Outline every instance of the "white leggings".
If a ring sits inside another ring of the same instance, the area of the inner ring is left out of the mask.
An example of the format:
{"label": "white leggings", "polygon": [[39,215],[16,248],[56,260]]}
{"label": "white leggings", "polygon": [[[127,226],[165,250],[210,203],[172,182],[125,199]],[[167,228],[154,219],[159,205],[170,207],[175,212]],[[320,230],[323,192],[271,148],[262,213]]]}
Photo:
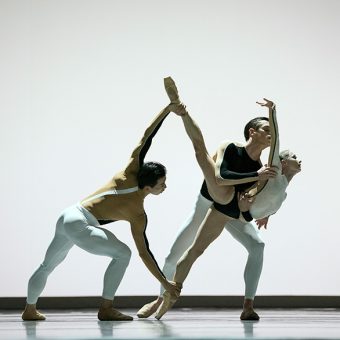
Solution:
{"label": "white leggings", "polygon": [[108,266],[104,276],[103,298],[112,300],[125,272],[130,260],[131,254],[129,247],[120,241],[109,231],[103,228],[99,227],[99,223],[93,215],[79,204],[66,208],[57,221],[55,235],[47,250],[44,261],[38,268],[31,277],[28,284],[27,304],[32,304],[36,303],[45,286],[48,276],[65,258],[71,248],[75,245],[90,253],[98,255],[107,256],[113,259]]}
{"label": "white leggings", "polygon": [[[245,298],[250,299],[254,299],[262,269],[263,263],[264,242],[261,239],[258,231],[252,223],[244,223],[238,220],[233,220],[226,223],[225,228],[229,233],[247,249],[248,253],[248,257],[244,273],[245,289]],[[199,194],[194,210],[184,224],[173,245],[168,256],[166,257],[163,272],[167,279],[172,280],[176,269],[176,265],[178,261],[193,242],[197,232],[205,216],[212,204],[213,203]],[[159,294],[163,294],[164,290],[162,286]]]}

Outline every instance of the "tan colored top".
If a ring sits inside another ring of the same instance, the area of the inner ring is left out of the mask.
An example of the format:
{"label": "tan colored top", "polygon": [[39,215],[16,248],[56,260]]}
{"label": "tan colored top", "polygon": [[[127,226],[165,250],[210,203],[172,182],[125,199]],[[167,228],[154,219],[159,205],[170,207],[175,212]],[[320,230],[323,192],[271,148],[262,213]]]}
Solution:
{"label": "tan colored top", "polygon": [[137,221],[141,223],[145,221],[145,213],[143,205],[144,197],[141,191],[138,187],[137,176],[140,166],[143,164],[145,156],[152,142],[153,138],[170,111],[166,108],[159,113],[146,130],[143,137],[136,148],[133,151],[127,166],[121,171],[114,175],[110,181],[92,194],[81,201],[82,206],[92,213],[99,221],[109,221],[124,220],[133,223]]}
{"label": "tan colored top", "polygon": [[167,107],[159,113],[146,130],[143,137],[138,145],[134,150],[126,167],[115,175],[109,182],[89,196],[81,201],[82,206],[92,213],[96,217],[100,224],[104,224],[119,220],[129,221],[131,228],[131,232],[140,256],[149,270],[163,285],[167,282],[152,253],[149,248],[149,244],[145,233],[147,225],[147,216],[144,209],[144,201],[145,195],[142,189],[138,188],[137,174],[144,161],[145,156],[151,145],[153,138],[162,124],[164,120],[170,112]]}

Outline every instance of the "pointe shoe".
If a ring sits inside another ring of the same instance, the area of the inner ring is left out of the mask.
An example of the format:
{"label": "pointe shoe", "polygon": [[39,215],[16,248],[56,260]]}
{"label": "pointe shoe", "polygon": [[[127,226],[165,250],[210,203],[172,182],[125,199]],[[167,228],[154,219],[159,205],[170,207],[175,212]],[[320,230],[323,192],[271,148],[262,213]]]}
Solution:
{"label": "pointe shoe", "polygon": [[164,83],[165,89],[171,102],[172,103],[176,104],[180,104],[180,101],[178,91],[175,83],[171,77],[166,77],[168,78],[164,78]]}
{"label": "pointe shoe", "polygon": [[258,321],[260,318],[258,314],[253,310],[248,310],[250,311],[243,311],[241,314],[240,319],[243,320],[247,320]]}
{"label": "pointe shoe", "polygon": [[112,308],[103,308],[99,310],[98,315],[98,319],[101,321],[132,321],[133,319],[133,317],[126,315],[111,307]]}
{"label": "pointe shoe", "polygon": [[147,318],[156,312],[158,308],[161,303],[161,301],[155,300],[145,305],[137,312],[137,317],[140,318]]}
{"label": "pointe shoe", "polygon": [[23,313],[22,314],[22,320],[27,321],[42,321],[46,319],[45,315],[36,310],[32,311],[25,309]]}
{"label": "pointe shoe", "polygon": [[160,320],[163,315],[174,305],[177,300],[179,296],[172,295],[167,291],[165,291],[163,295],[163,301],[159,308],[158,309],[156,314],[155,317],[158,320]]}

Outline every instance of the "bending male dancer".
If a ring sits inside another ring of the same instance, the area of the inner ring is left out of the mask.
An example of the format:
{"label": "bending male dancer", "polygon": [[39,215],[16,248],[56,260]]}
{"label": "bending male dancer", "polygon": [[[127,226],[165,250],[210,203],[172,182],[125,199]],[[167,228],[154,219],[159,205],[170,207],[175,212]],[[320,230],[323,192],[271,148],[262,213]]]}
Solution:
{"label": "bending male dancer", "polygon": [[119,320],[123,321],[133,320],[132,316],[124,315],[113,308],[113,300],[117,289],[122,279],[130,260],[131,252],[128,246],[116,238],[116,236],[100,225],[120,220],[124,220],[130,223],[133,237],[140,256],[148,269],[166,290],[174,294],[177,289],[174,283],[168,281],[160,269],[149,248],[149,244],[146,236],[147,216],[144,209],[144,199],[148,194],[158,195],[166,189],[166,170],[163,165],[153,162],[144,163],[144,159],[154,137],[164,120],[170,112],[170,104],[160,112],[146,130],[142,139],[133,152],[125,169],[118,173],[105,185],[79,203],[64,210],[57,222],[55,235],[47,251],[43,262],[30,278],[28,285],[27,305],[22,315],[22,320],[45,320],[45,316],[36,309],[36,303],[45,286],[48,276],[65,258],[71,248],[76,245],[84,250],[93,254],[111,257],[112,259],[105,273],[102,300],[98,313],[99,320]]}
{"label": "bending male dancer", "polygon": [[[259,236],[257,231],[253,224],[243,222],[238,219],[234,219],[227,222],[224,227],[237,240],[246,248],[249,253],[244,275],[246,289],[243,310],[241,315],[241,319],[246,320],[256,320],[260,319],[253,309],[253,302],[262,268],[264,243]],[[185,223],[182,229],[177,237],[165,262],[163,270],[167,277],[173,277],[175,270],[175,266],[178,260],[193,241],[200,225],[212,204],[213,200],[207,191],[206,185],[204,184],[200,193],[193,212]],[[206,151],[203,138],[198,127],[190,117],[187,115],[182,117],[188,133],[195,147],[197,159],[202,169],[202,161],[206,156]],[[276,120],[275,111],[270,109],[271,142],[272,145],[269,160],[269,165],[273,159],[273,166],[280,166],[281,162],[277,162],[278,156],[279,141]],[[287,176],[288,182],[300,169],[300,162],[296,160],[296,156],[291,154],[286,153],[282,156],[288,160],[283,160],[285,176]],[[142,307],[137,314],[140,317],[147,317],[154,313],[162,302],[162,297],[163,289],[161,289],[160,297],[156,300]],[[256,208],[258,201],[260,207],[267,205],[257,199],[260,197],[265,201],[267,185],[263,191],[263,185],[256,188],[262,190],[258,195],[252,208]],[[249,140],[250,130],[256,128],[254,125],[259,119],[251,120],[246,126],[245,131],[245,139]],[[269,215],[262,215],[263,209],[251,210],[251,214],[256,218],[261,218]],[[267,225],[268,217],[257,221],[259,228]],[[259,103],[260,105],[269,107],[273,104],[267,100],[265,103]],[[283,176],[279,175],[269,181],[269,183],[274,182],[276,178]],[[277,192],[275,198],[284,196]],[[269,214],[275,212],[273,207]],[[156,317],[161,317],[160,312]],[[275,189],[271,192],[275,195]],[[203,171],[206,177],[207,172]],[[277,204],[277,209],[281,206]],[[282,186],[279,188],[284,190]]]}

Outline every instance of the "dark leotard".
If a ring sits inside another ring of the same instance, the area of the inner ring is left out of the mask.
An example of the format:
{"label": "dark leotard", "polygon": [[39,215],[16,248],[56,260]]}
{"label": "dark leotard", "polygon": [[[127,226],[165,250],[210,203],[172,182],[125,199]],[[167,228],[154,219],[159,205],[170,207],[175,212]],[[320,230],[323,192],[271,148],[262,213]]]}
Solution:
{"label": "dark leotard", "polygon": [[[231,142],[227,147],[224,153],[220,169],[220,176],[224,179],[236,180],[242,182],[244,182],[241,180],[258,176],[257,172],[261,167],[261,162],[252,160],[247,153],[244,146],[238,146]],[[238,205],[238,193],[242,192],[250,188],[256,181],[237,184],[235,186],[235,193],[231,202],[225,205],[215,202],[213,200],[208,191],[206,183],[204,180],[201,190],[201,194],[206,198],[214,202],[214,207],[220,212],[230,217],[237,219],[240,217],[240,211]],[[246,221],[251,221],[252,218],[249,212],[244,212],[242,215]]]}

